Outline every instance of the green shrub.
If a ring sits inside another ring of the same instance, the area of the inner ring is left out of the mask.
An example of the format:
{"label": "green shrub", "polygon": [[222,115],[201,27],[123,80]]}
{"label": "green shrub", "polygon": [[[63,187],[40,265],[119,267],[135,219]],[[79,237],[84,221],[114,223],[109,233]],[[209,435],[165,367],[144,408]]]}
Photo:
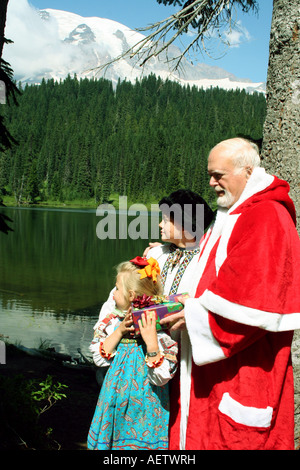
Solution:
{"label": "green shrub", "polygon": [[42,413],[46,412],[50,408],[59,400],[67,396],[62,392],[67,386],[60,383],[53,383],[53,377],[49,375],[44,381],[38,380],[27,380],[23,375],[17,375],[13,377],[0,377],[0,420],[1,424],[0,431],[0,449],[5,450],[24,447],[28,449],[49,449],[53,444],[51,441],[51,429],[44,430],[40,424],[39,419]]}

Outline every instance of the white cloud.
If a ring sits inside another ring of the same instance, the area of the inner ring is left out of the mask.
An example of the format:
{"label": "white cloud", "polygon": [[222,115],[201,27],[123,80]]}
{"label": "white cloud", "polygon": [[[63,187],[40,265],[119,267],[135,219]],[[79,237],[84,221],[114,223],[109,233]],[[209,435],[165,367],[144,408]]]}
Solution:
{"label": "white cloud", "polygon": [[17,79],[33,76],[37,73],[48,70],[55,70],[59,73],[64,67],[69,56],[74,56],[72,45],[62,44],[59,38],[57,22],[53,19],[43,20],[36,9],[26,0],[10,0],[8,4],[7,18],[5,32],[5,36],[13,41],[13,44],[6,45],[4,49],[4,59],[10,63]]}
{"label": "white cloud", "polygon": [[238,47],[245,42],[250,40],[251,36],[247,29],[243,26],[242,27],[242,23],[239,19],[234,25],[233,28],[228,31],[224,32],[225,41],[227,42],[230,47]]}

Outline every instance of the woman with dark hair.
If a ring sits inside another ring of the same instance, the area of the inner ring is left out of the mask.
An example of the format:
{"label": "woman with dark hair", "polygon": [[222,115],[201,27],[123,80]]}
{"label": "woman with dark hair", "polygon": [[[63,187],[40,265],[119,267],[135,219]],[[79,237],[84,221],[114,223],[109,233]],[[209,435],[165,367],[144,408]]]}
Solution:
{"label": "woman with dark hair", "polygon": [[162,220],[159,225],[161,229],[161,239],[164,244],[152,244],[152,248],[148,251],[147,256],[155,258],[159,263],[161,269],[165,295],[187,292],[193,297],[194,292],[189,292],[191,287],[191,283],[195,266],[198,260],[201,248],[200,243],[206,230],[211,224],[214,218],[214,213],[204,199],[198,194],[186,189],[180,189],[162,198],[159,203],[159,207],[162,213]]}

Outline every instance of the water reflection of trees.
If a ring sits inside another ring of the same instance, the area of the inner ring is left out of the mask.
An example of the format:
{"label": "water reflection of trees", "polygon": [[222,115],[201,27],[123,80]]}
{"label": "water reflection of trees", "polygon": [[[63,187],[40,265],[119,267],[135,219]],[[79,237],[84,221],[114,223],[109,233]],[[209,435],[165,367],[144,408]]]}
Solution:
{"label": "water reflection of trees", "polygon": [[74,211],[21,209],[5,209],[8,215],[12,217],[14,221],[15,231],[3,240],[0,246],[0,276],[1,288],[6,291],[5,298],[15,302],[29,303],[33,311],[54,311],[63,315],[70,313],[94,313],[105,300],[113,285],[115,273],[114,268],[119,262],[141,254],[149,240],[139,239],[135,240],[127,239],[122,240],[114,239],[99,240],[96,235],[96,226],[99,220],[93,212],[87,211],[78,212]]}

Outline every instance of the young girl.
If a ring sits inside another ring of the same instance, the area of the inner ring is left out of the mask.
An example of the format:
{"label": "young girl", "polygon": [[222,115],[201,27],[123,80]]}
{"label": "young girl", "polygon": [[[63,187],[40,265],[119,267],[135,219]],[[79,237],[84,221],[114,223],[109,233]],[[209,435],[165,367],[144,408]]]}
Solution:
{"label": "young girl", "polygon": [[88,449],[105,450],[116,449],[123,450],[168,449],[168,429],[169,413],[168,382],[175,373],[177,365],[177,345],[166,332],[156,331],[156,319],[143,314],[139,326],[141,335],[135,338],[132,317],[129,307],[135,298],[144,294],[148,296],[161,295],[162,289],[159,277],[159,267],[157,261],[152,258],[147,260],[138,257],[128,262],[121,263],[117,269],[116,288],[114,295],[116,308],[110,313],[100,318],[95,327],[94,339],[90,347],[95,364],[101,367],[110,366],[108,370],[100,392],[95,412],[88,435]]}

